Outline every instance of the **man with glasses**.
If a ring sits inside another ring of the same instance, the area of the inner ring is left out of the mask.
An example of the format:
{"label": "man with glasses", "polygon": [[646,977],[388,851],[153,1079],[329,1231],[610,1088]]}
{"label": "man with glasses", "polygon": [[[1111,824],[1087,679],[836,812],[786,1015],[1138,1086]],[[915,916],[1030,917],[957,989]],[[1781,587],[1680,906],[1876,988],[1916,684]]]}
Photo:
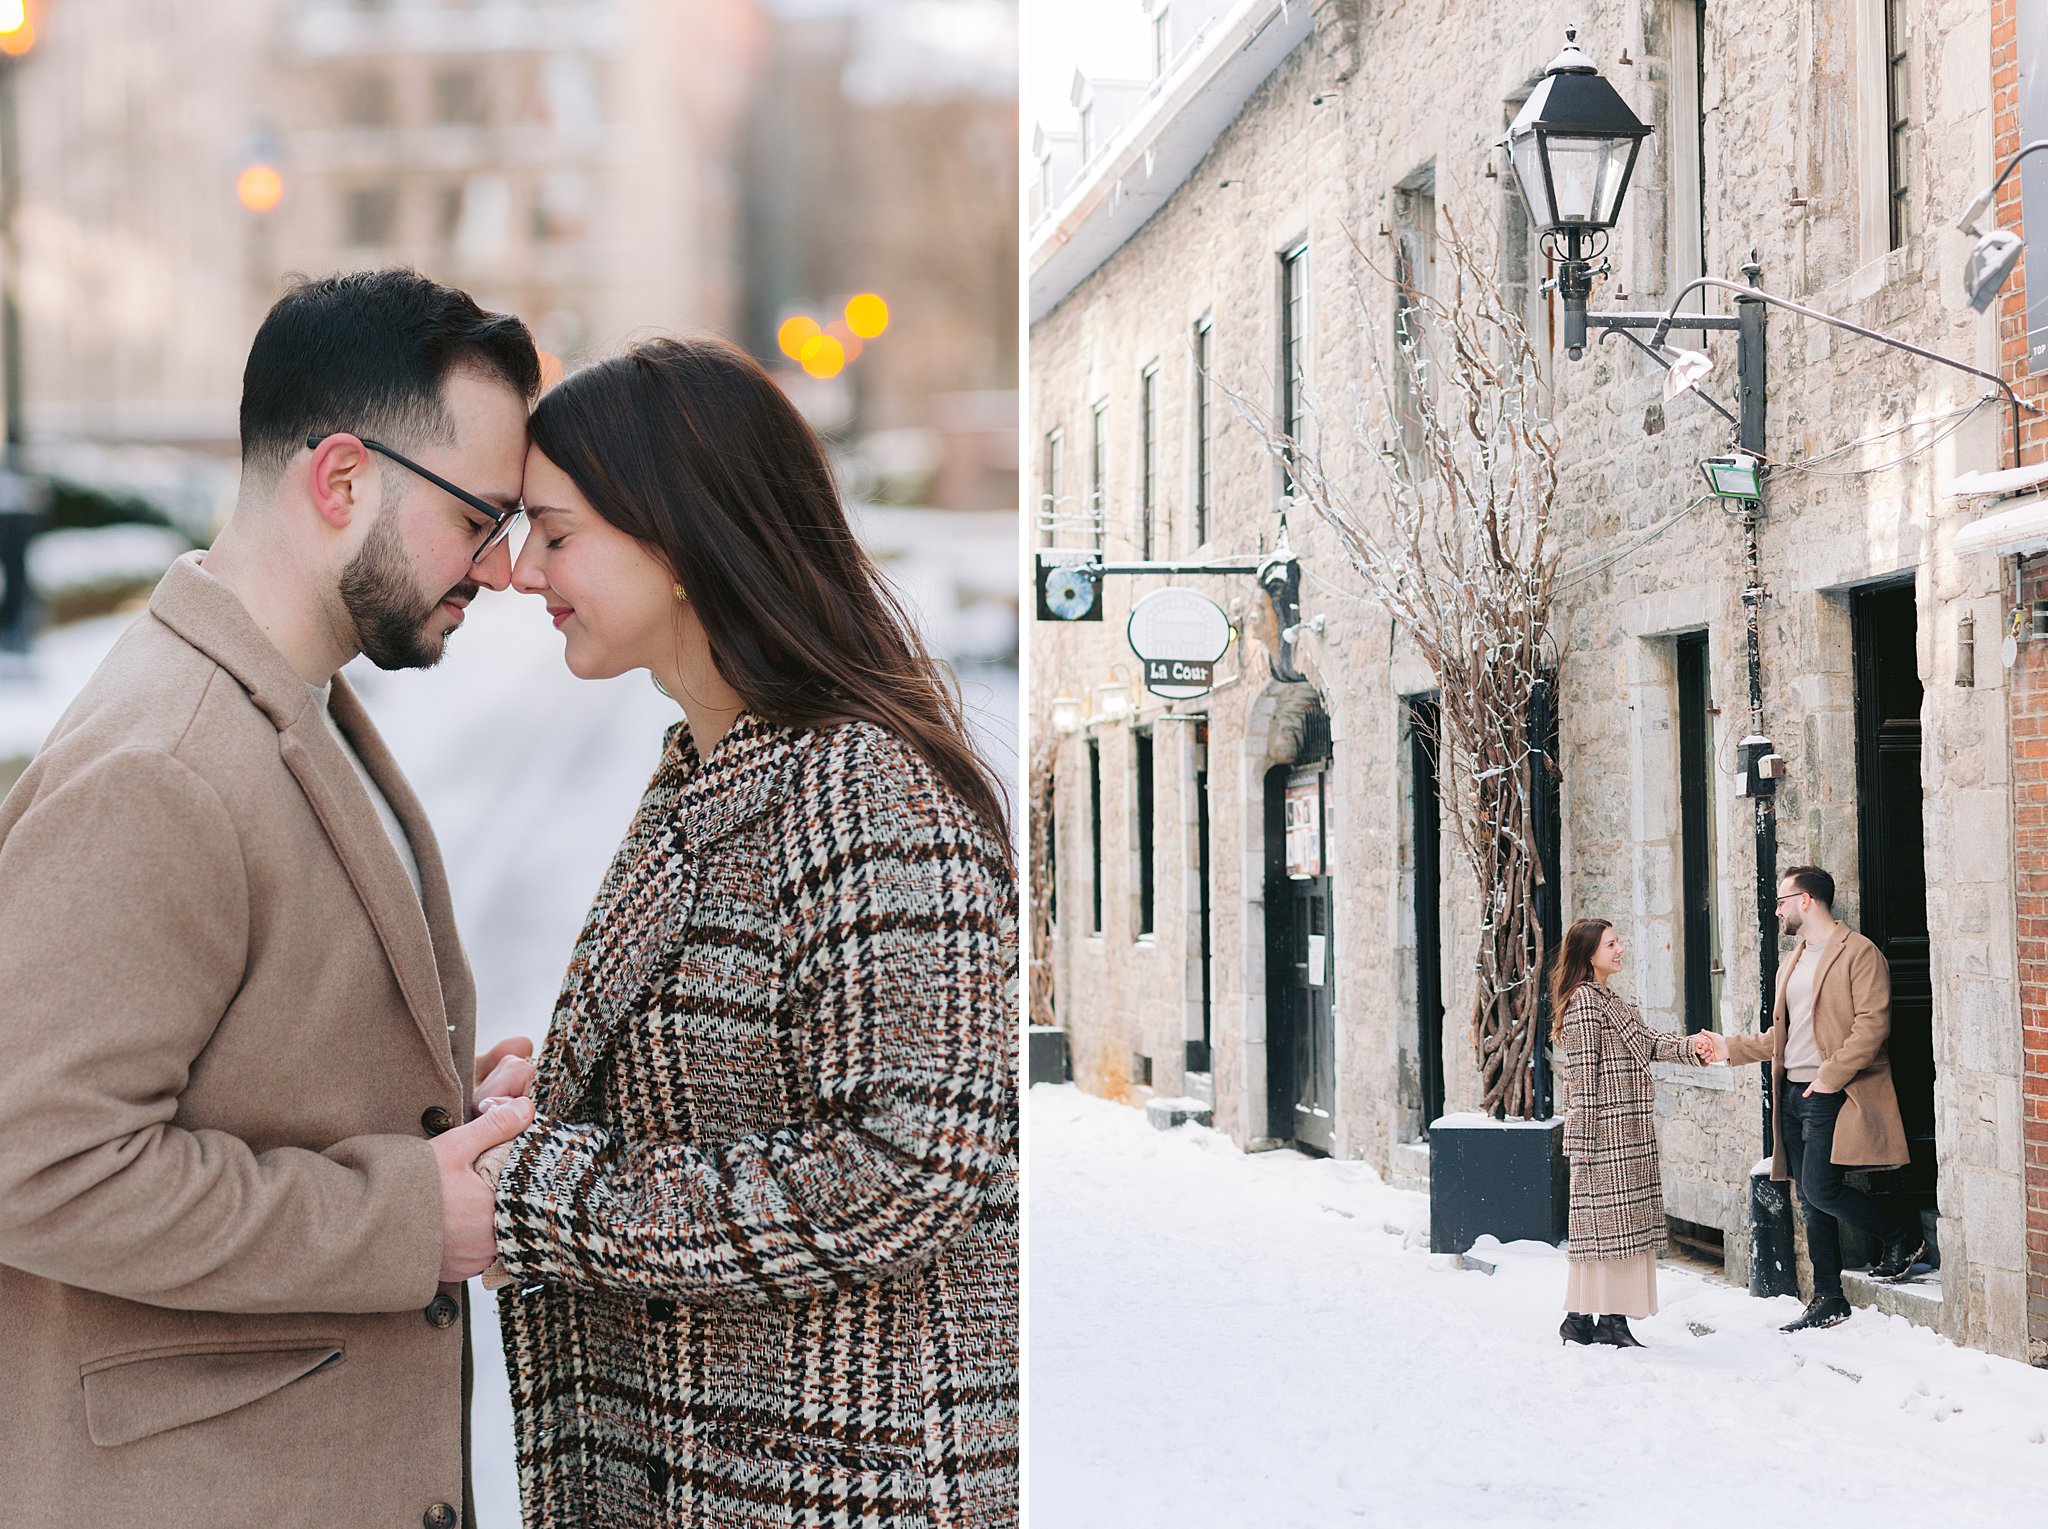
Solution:
{"label": "man with glasses", "polygon": [[1844,1169],[1889,1169],[1907,1165],[1908,1149],[1885,1049],[1891,1019],[1889,966],[1875,944],[1833,917],[1833,876],[1814,866],[1789,869],[1778,885],[1777,915],[1783,932],[1801,941],[1780,971],[1772,1026],[1763,1035],[1696,1035],[1695,1046],[1703,1060],[1742,1063],[1770,1060],[1775,1095],[1773,1179],[1796,1181],[1813,1273],[1813,1299],[1786,1332],[1835,1326],[1851,1315],[1842,1287],[1839,1223],[1849,1223],[1882,1249],[1871,1275],[1887,1283],[1906,1279],[1926,1250],[1917,1221],[1907,1222],[1846,1181]]}
{"label": "man with glasses", "polygon": [[467,1480],[467,1282],[495,1257],[491,1195],[473,1164],[531,1122],[523,1097],[476,1115],[478,1099],[526,1095],[533,1075],[523,1038],[474,1059],[475,994],[430,825],[339,669],[360,653],[386,669],[433,665],[475,595],[505,587],[539,361],[525,325],[411,272],[383,270],[303,283],[275,305],[255,336],[243,380],[241,485],[234,511],[210,549],[175,564],[0,809],[0,1525],[93,1524],[108,1529],[235,1523],[409,1525],[448,1529],[472,1521]]}

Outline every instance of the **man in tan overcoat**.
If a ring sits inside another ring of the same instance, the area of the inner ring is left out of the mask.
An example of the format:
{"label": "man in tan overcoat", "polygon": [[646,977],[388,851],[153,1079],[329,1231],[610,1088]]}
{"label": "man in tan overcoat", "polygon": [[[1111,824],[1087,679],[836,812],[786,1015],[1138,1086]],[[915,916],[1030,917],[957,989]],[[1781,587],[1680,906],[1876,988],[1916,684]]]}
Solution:
{"label": "man in tan overcoat", "polygon": [[[175,564],[0,807],[0,1481],[0,1523],[9,1529],[282,1526],[454,1529],[468,1513],[466,1280],[492,1260],[491,1194],[471,1165],[531,1120],[523,1098],[470,1121],[476,1098],[527,1092],[530,1044],[500,1047],[481,1086],[473,1069],[474,993],[436,844],[419,804],[338,669],[361,651],[386,668],[432,664],[478,589],[506,585],[509,555],[496,534],[516,513],[538,358],[524,326],[410,272],[372,272],[302,284],[273,307],[251,347],[241,408],[243,475],[236,508],[211,550]],[[478,758],[479,779],[508,761]]]}
{"label": "man in tan overcoat", "polygon": [[1777,912],[1783,931],[1801,940],[1779,974],[1772,1026],[1760,1036],[1702,1034],[1695,1038],[1703,1059],[1745,1064],[1769,1059],[1773,1068],[1774,1180],[1796,1182],[1813,1273],[1813,1299],[1785,1331],[1832,1327],[1851,1315],[1842,1287],[1839,1223],[1846,1222],[1880,1245],[1883,1254],[1871,1272],[1878,1280],[1901,1281],[1926,1251],[1917,1223],[1908,1224],[1845,1180],[1844,1168],[1887,1169],[1906,1165],[1910,1157],[1885,1048],[1890,1026],[1889,966],[1873,942],[1833,918],[1834,879],[1822,869],[1800,865],[1780,879]]}

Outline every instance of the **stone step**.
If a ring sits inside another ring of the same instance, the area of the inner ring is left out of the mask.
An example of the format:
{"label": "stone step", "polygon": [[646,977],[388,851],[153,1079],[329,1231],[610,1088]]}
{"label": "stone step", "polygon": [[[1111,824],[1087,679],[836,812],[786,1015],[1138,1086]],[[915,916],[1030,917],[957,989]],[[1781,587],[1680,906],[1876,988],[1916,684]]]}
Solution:
{"label": "stone step", "polygon": [[1853,1307],[1867,1307],[1901,1317],[1912,1323],[1936,1330],[1940,1330],[1943,1305],[1942,1277],[1939,1270],[1931,1270],[1899,1285],[1874,1281],[1866,1271],[1846,1269],[1843,1273],[1844,1293]]}
{"label": "stone step", "polygon": [[1148,1123],[1156,1129],[1164,1131],[1189,1123],[1205,1126],[1213,1124],[1213,1108],[1206,1102],[1191,1098],[1154,1097],[1146,1101],[1145,1112]]}

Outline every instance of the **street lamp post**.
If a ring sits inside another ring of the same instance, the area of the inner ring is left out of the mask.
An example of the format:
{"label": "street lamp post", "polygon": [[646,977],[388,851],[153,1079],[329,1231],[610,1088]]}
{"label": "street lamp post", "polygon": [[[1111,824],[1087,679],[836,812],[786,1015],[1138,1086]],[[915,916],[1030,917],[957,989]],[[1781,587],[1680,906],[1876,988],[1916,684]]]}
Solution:
{"label": "street lamp post", "polygon": [[[1593,280],[1608,267],[1595,268],[1618,216],[1641,141],[1650,132],[1576,44],[1576,29],[1567,29],[1567,46],[1552,63],[1504,138],[1531,217],[1558,269],[1555,284],[1563,311],[1562,340],[1569,359],[1584,355],[1589,326],[1629,339],[1669,370],[1675,364],[1660,342],[1674,323],[1701,330],[1733,330],[1738,338],[1738,403],[1736,444],[1744,456],[1764,459],[1766,386],[1765,305],[1755,288],[1762,271],[1753,259],[1744,269],[1750,288],[1737,296],[1735,316],[1588,312]],[[1750,733],[1744,744],[1744,789],[1753,801],[1757,916],[1759,1029],[1772,1023],[1778,954],[1774,909],[1777,850],[1774,771],[1761,765],[1777,757],[1764,729],[1761,641],[1762,584],[1759,531],[1764,509],[1759,482],[1756,497],[1739,500],[1745,540],[1743,594]],[[1752,1177],[1750,1289],[1759,1296],[1797,1292],[1789,1200],[1764,1174]],[[1763,1153],[1774,1152],[1769,1067],[1765,1063],[1762,1108]],[[1658,344],[1646,345],[1630,331],[1654,330]]]}
{"label": "street lamp post", "polygon": [[[2021,412],[2041,412],[2019,398],[2002,376],[1763,290],[1754,251],[1740,284],[1705,275],[1683,286],[1664,313],[1588,313],[1587,304],[1608,231],[1617,219],[1640,140],[1648,131],[1597,73],[1569,30],[1568,43],[1504,139],[1533,219],[1559,268],[1555,286],[1562,299],[1564,344],[1573,360],[1582,356],[1589,327],[1630,341],[1670,372],[1681,390],[1697,383],[1709,365],[1703,355],[1674,352],[1663,344],[1671,329],[1732,330],[1737,335],[1738,414],[1703,393],[1703,399],[1733,422],[1740,456],[1702,463],[1715,490],[1726,498],[1739,475],[1751,493],[1736,496],[1745,530],[1743,605],[1751,732],[1740,747],[1740,791],[1752,799],[1754,809],[1760,1028],[1772,1022],[1777,971],[1775,787],[1782,763],[1764,729],[1760,613],[1769,596],[1760,572],[1766,382],[1766,309],[1778,308],[1988,381],[2003,393],[2010,415],[2012,463],[2019,464]],[[1779,1187],[1760,1174],[1752,1180],[1750,1289],[1759,1296],[1796,1292],[1789,1203]],[[2019,257],[2019,237],[1997,229],[1980,237],[1966,275],[1971,303],[1985,310]],[[2019,160],[2048,145],[2043,139],[2018,150],[1958,224],[1969,234]],[[1735,315],[1681,314],[1678,309],[1692,293],[1708,288],[1727,290],[1734,297]],[[1774,1153],[1769,1066],[1764,1064],[1762,1135],[1765,1155]],[[1650,330],[1647,344],[1635,331]]]}

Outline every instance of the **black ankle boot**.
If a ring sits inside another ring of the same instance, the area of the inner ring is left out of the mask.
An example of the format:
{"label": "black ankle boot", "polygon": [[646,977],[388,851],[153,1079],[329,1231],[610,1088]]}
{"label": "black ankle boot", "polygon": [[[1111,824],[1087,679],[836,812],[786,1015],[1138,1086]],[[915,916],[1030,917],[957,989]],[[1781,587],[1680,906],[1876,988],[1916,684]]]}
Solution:
{"label": "black ankle boot", "polygon": [[1594,1341],[1594,1318],[1589,1314],[1569,1313],[1562,1323],[1559,1330],[1563,1343],[1586,1345]]}
{"label": "black ankle boot", "polygon": [[1618,1347],[1641,1347],[1645,1346],[1630,1331],[1626,1317],[1618,1315],[1601,1315],[1593,1327],[1591,1342]]}

